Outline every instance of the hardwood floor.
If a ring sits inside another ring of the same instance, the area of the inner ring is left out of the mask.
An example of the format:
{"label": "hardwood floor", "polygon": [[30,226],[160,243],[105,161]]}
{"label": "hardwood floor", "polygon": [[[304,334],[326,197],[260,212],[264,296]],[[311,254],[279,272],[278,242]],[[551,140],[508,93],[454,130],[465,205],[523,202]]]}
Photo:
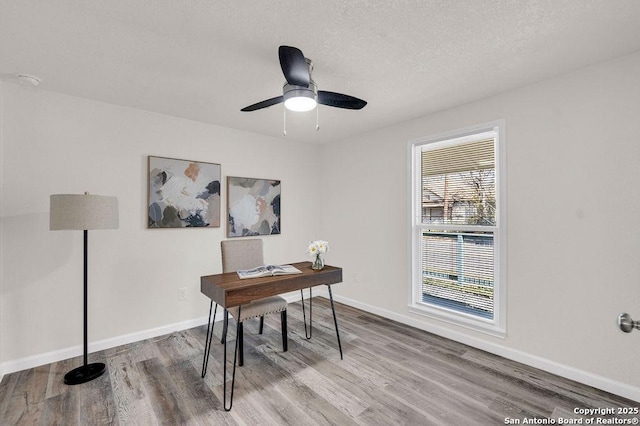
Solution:
{"label": "hardwood floor", "polygon": [[[291,304],[288,310],[289,352],[282,353],[279,314],[266,317],[264,335],[257,335],[258,321],[245,323],[245,365],[237,370],[235,393],[232,412],[222,410],[222,345],[218,344],[222,323],[216,323],[214,341],[206,379],[200,378],[205,332],[204,326],[91,354],[89,362],[106,362],[108,371],[101,377],[83,385],[69,386],[63,384],[63,374],[82,363],[81,357],[6,375],[0,384],[0,425],[95,425],[99,424],[238,425],[492,425],[533,423],[532,419],[583,418],[573,412],[577,408],[639,407],[638,403],[618,397],[344,305],[336,304],[345,360],[340,360],[330,308],[326,299],[314,298],[313,339],[305,340],[300,302]],[[615,418],[633,422],[637,415],[595,415],[583,416],[605,420]],[[231,333],[229,342],[236,340]]]}

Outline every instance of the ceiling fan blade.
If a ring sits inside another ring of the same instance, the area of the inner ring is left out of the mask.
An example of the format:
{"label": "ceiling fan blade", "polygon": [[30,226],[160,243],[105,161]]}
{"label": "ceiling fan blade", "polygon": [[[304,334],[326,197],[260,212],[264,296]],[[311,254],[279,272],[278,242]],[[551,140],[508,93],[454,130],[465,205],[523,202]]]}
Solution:
{"label": "ceiling fan blade", "polygon": [[280,46],[278,51],[281,68],[288,84],[305,87],[309,87],[310,80],[309,67],[301,50],[297,48],[288,46]]}
{"label": "ceiling fan blade", "polygon": [[329,106],[338,108],[358,110],[364,108],[367,104],[367,102],[358,98],[344,94],[326,91],[318,91],[318,103]]}
{"label": "ceiling fan blade", "polygon": [[281,103],[285,100],[283,96],[279,96],[270,99],[259,102],[241,109],[242,112],[249,112],[269,107],[276,104]]}

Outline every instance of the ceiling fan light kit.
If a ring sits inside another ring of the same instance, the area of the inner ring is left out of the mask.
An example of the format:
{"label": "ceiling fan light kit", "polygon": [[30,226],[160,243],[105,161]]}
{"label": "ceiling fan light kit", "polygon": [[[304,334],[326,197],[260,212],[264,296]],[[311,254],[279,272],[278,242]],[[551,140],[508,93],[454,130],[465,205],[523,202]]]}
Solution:
{"label": "ceiling fan light kit", "polygon": [[308,88],[300,86],[291,85],[287,83],[283,87],[284,107],[291,111],[304,112],[313,110],[317,105],[317,90],[316,85],[311,81]]}
{"label": "ceiling fan light kit", "polygon": [[[334,92],[319,91],[311,76],[313,69],[313,62],[305,57],[299,48],[287,46],[279,46],[279,60],[286,82],[283,87],[283,95],[252,104],[240,110],[244,112],[251,112],[284,102],[285,110],[300,112],[312,111],[319,104],[337,108],[358,110],[366,106],[367,102],[352,96]],[[318,123],[315,130],[319,128]],[[286,128],[284,134],[286,135]]]}

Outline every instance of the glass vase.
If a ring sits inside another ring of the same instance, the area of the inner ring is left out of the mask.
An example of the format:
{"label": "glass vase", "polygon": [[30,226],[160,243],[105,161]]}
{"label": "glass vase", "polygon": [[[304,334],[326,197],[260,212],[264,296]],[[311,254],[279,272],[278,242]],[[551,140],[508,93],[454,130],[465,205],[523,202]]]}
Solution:
{"label": "glass vase", "polygon": [[314,261],[312,265],[312,269],[315,270],[320,270],[324,269],[324,261],[320,253],[317,253]]}

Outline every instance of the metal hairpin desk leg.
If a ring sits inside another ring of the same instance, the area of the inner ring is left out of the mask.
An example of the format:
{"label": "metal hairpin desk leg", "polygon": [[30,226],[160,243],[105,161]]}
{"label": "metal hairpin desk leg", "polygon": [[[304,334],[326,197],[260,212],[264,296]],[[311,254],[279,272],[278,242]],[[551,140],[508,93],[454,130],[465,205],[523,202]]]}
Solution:
{"label": "metal hairpin desk leg", "polygon": [[223,329],[222,333],[221,342],[219,343],[224,343],[224,341],[225,341],[228,329],[228,319],[227,310],[225,307],[225,310],[223,318]]}
{"label": "metal hairpin desk leg", "polygon": [[213,330],[215,323],[215,318],[217,311],[218,304],[216,302],[213,312],[213,320],[211,316],[214,302],[211,301],[208,323],[207,331],[205,339],[205,343],[203,364],[201,376],[203,378],[205,377],[207,370],[211,347],[211,342],[213,334]]}
{"label": "metal hairpin desk leg", "polygon": [[309,291],[310,291],[309,304],[310,315],[309,326],[309,331],[307,334],[307,324],[306,319],[304,299],[303,291],[301,288],[301,295],[303,315],[303,319],[305,330],[305,336],[307,340],[311,339],[312,335],[312,289],[310,286]]}
{"label": "metal hairpin desk leg", "polygon": [[[229,403],[229,407],[227,409],[227,400],[226,396],[227,388],[227,382],[226,378],[227,374],[227,340],[229,339],[224,339],[223,381],[223,406],[226,411],[230,411],[232,407],[235,379],[236,366],[237,362],[238,346],[239,339],[241,338],[239,335],[241,322],[237,320],[237,328],[234,355],[233,369]],[[238,306],[238,320],[241,316],[241,306]],[[225,320],[228,321],[228,312],[225,308]]]}
{"label": "metal hairpin desk leg", "polygon": [[[305,308],[303,290],[301,290],[302,302],[303,314],[303,318],[305,329],[305,335],[306,339],[310,339],[312,336],[312,297],[311,288],[309,288],[310,292],[309,305],[310,316],[309,321],[309,330],[307,334],[307,328]],[[341,359],[343,359],[343,355],[339,333],[337,318],[335,310],[331,287],[328,283],[327,285],[329,292],[330,299],[334,322],[339,348]]]}
{"label": "metal hairpin desk leg", "polygon": [[338,342],[341,359],[342,360],[343,358],[343,354],[341,346],[340,338],[338,329],[338,325],[337,320],[334,304],[331,287],[331,285],[327,284],[327,285],[329,292],[330,300],[333,313],[334,322],[335,326],[336,334]]}

